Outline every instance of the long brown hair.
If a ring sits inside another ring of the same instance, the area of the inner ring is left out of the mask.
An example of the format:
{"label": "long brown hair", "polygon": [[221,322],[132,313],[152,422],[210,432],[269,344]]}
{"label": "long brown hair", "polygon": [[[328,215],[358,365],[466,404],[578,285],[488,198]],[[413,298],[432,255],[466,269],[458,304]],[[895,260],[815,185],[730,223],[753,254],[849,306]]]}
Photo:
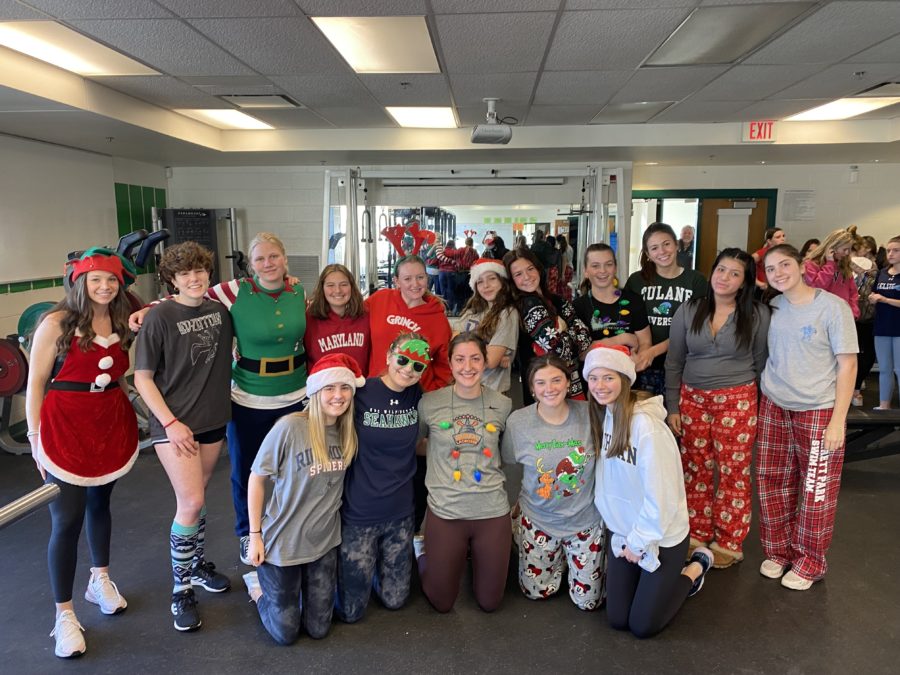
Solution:
{"label": "long brown hair", "polygon": [[525,294],[519,291],[514,282],[511,266],[517,260],[524,259],[534,266],[540,276],[540,286],[541,294],[537,296],[548,311],[549,315],[555,319],[558,315],[552,299],[554,295],[550,292],[543,266],[535,254],[529,249],[516,249],[510,251],[504,256],[503,263],[509,278],[510,288],[516,308],[520,310],[520,321],[523,320],[521,309],[521,300]]}
{"label": "long brown hair", "polygon": [[326,277],[333,273],[342,273],[350,283],[350,297],[344,315],[350,318],[358,318],[364,314],[364,301],[355,281],[348,268],[341,264],[329,264],[322,270],[312,294],[308,311],[311,316],[317,319],[324,320],[329,317],[330,306],[324,294],[324,285]]}
{"label": "long brown hair", "polygon": [[678,240],[672,227],[666,223],[658,222],[654,222],[647,228],[642,237],[642,246],[640,256],[641,277],[646,281],[652,281],[656,276],[657,272],[655,263],[650,259],[648,251],[648,239],[655,234],[660,233],[670,236],[677,246]]}
{"label": "long brown hair", "polygon": [[[42,319],[48,315],[57,312],[64,313],[60,322],[61,333],[56,342],[57,355],[62,355],[67,353],[73,338],[77,332],[81,333],[77,343],[81,351],[89,351],[96,334],[92,326],[94,315],[93,305],[87,293],[86,282],[89,273],[83,273],[75,280],[65,297],[43,315]],[[127,350],[134,337],[128,326],[128,318],[132,311],[131,305],[125,292],[124,285],[119,283],[116,295],[108,306],[113,332],[118,335],[122,348]]]}
{"label": "long brown hair", "polygon": [[485,342],[489,342],[494,335],[503,313],[514,308],[513,298],[509,281],[498,274],[497,277],[502,285],[491,305],[478,293],[477,288],[464,307],[461,316],[468,314],[478,315],[485,314],[474,332],[479,334]]}
{"label": "long brown hair", "polygon": [[[650,395],[644,392],[639,393],[633,389],[629,378],[621,373],[615,372],[621,382],[621,392],[609,411],[612,415],[613,429],[606,455],[609,458],[617,458],[622,456],[629,448],[631,444],[630,435],[630,428],[634,413],[634,408],[637,401]],[[606,408],[598,403],[594,397],[589,396],[589,411],[592,439],[596,452],[600,452],[603,446],[603,431]]]}

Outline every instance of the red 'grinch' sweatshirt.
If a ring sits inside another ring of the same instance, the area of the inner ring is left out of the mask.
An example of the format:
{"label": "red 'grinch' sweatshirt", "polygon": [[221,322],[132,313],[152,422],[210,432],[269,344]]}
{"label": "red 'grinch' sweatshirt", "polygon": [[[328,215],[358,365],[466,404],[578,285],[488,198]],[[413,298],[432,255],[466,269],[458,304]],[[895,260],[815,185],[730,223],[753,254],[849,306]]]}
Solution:
{"label": "red 'grinch' sweatshirt", "polygon": [[437,298],[429,294],[425,296],[425,304],[410,308],[406,305],[398,289],[384,289],[370,296],[365,303],[369,313],[371,330],[371,346],[368,377],[380,376],[385,367],[385,355],[396,336],[404,332],[415,332],[421,334],[430,346],[431,363],[422,376],[420,383],[425,392],[433,391],[449,384],[452,378],[449,363],[448,350],[451,333],[444,306]]}
{"label": "red 'grinch' sweatshirt", "polygon": [[326,320],[314,318],[308,311],[306,318],[306,330],[304,336],[304,345],[308,360],[307,369],[311,368],[317,360],[331,353],[342,353],[353,357],[358,363],[363,373],[368,370],[370,347],[370,327],[368,314],[364,313],[358,317],[343,317],[330,310]]}

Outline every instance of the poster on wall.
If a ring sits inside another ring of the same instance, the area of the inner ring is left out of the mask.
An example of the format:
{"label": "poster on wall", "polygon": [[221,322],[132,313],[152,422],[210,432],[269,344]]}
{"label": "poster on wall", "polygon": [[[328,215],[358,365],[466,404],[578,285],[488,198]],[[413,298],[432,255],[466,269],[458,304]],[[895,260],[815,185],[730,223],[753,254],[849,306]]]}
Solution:
{"label": "poster on wall", "polygon": [[783,221],[810,221],[816,219],[816,190],[787,190],[784,195],[783,208]]}

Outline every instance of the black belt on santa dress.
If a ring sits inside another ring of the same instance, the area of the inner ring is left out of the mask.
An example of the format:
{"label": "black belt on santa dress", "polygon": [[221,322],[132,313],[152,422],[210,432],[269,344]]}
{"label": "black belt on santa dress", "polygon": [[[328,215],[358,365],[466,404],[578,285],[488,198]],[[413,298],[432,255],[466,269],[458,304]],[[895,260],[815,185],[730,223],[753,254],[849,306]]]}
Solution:
{"label": "black belt on santa dress", "polygon": [[306,354],[303,353],[292,356],[269,358],[264,358],[260,360],[255,360],[242,357],[238,360],[237,365],[244,370],[258,374],[264,377],[282,375],[293,373],[297,369],[306,362]]}
{"label": "black belt on santa dress", "polygon": [[119,383],[116,379],[102,387],[93,382],[63,381],[55,380],[50,383],[49,388],[64,391],[72,391],[98,393],[119,387]]}

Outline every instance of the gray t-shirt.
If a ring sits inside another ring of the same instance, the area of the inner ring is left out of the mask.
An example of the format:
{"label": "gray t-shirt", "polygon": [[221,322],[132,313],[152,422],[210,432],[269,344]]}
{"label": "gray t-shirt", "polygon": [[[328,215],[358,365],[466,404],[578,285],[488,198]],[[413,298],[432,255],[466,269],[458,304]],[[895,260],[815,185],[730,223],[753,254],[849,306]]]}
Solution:
{"label": "gray t-shirt", "polygon": [[[135,370],[153,371],[154,382],[172,413],[196,434],[223,427],[231,419],[231,394],[230,389],[233,335],[231,318],[227,309],[220,303],[204,299],[199,307],[190,307],[175,301],[163,302],[153,306],[146,316],[137,338]],[[151,438],[155,441],[166,441],[166,434],[161,422],[151,415],[150,422]]]}
{"label": "gray t-shirt", "polygon": [[813,301],[806,304],[791,304],[782,294],[771,301],[773,309],[768,338],[768,358],[761,380],[761,391],[777,405],[785,409],[798,411],[830,408],[834,406],[836,393],[837,354],[854,354],[859,352],[854,320],[847,302],[828,292],[816,288]]}
{"label": "gray t-shirt", "polygon": [[569,416],[561,425],[551,425],[538,415],[536,403],[511,413],[502,442],[502,458],[504,462],[519,462],[524,468],[519,503],[526,515],[541,529],[556,537],[570,536],[596,525],[601,521],[594,503],[595,469],[596,457],[591,436],[588,402],[569,400]]}
{"label": "gray t-shirt", "polygon": [[709,319],[705,321],[700,332],[693,332],[692,325],[697,312],[697,304],[692,300],[682,305],[676,312],[670,328],[669,346],[666,358],[666,407],[669,414],[679,412],[679,402],[681,383],[704,390],[724,389],[754,382],[758,379],[765,365],[767,353],[767,338],[771,312],[768,306],[758,305],[753,319],[751,343],[744,347],[738,347],[736,336],[737,326],[735,313],[731,314],[717,334],[713,337]]}
{"label": "gray t-shirt", "polygon": [[[488,346],[501,346],[506,348],[511,364],[505,368],[499,366],[495,368],[485,370],[482,379],[483,384],[502,393],[508,392],[511,385],[510,372],[518,341],[519,323],[519,315],[515,308],[509,307],[501,313],[494,333],[488,342]],[[487,312],[481,313],[465,313],[462,317],[463,331],[475,331],[483,320]]]}
{"label": "gray t-shirt", "polygon": [[258,475],[271,477],[274,483],[261,523],[267,562],[280,566],[303,564],[317,560],[341,542],[340,517],[345,470],[337,427],[327,426],[325,438],[331,460],[327,465],[315,464],[308,436],[308,420],[304,415],[292,414],[279,419],[263,441],[252,467],[252,472]]}
{"label": "gray t-shirt", "polygon": [[439,518],[475,520],[498,517],[509,513],[509,504],[504,485],[505,477],[501,469],[500,450],[500,439],[511,409],[511,400],[489,387],[482,387],[482,396],[475,399],[464,399],[454,394],[452,385],[424,395],[418,404],[420,435],[428,437],[426,485],[428,492],[428,506]]}

